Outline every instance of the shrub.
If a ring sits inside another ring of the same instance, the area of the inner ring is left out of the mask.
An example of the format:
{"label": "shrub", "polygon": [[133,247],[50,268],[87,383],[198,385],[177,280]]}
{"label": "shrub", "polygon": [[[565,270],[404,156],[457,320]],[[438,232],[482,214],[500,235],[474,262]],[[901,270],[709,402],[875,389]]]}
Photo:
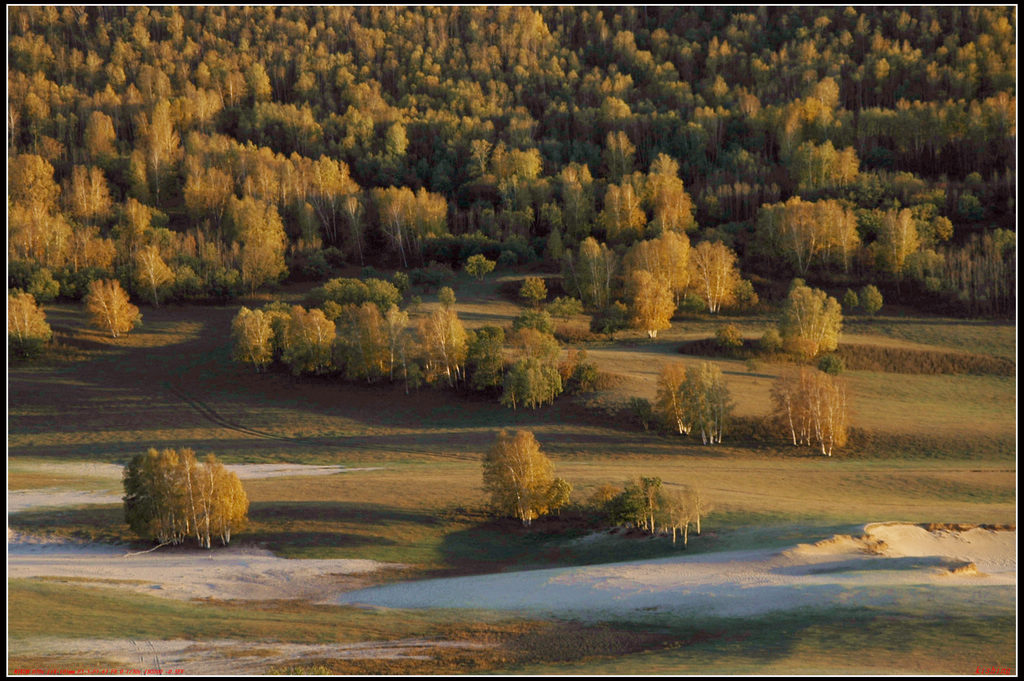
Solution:
{"label": "shrub", "polygon": [[573,394],[591,392],[597,389],[599,375],[597,367],[594,363],[587,361],[586,351],[570,349],[566,361],[558,367],[561,375],[565,393]]}
{"label": "shrub", "polygon": [[859,300],[860,306],[867,315],[874,315],[880,310],[883,305],[883,298],[881,292],[873,285],[869,284],[862,288],[859,295]]}
{"label": "shrub", "polygon": [[525,310],[513,320],[513,330],[517,331],[523,328],[532,328],[544,333],[553,334],[554,330],[552,319],[546,311],[540,310]]}
{"label": "shrub", "polygon": [[848,313],[853,313],[860,304],[859,298],[856,292],[848,288],[842,299],[842,308]]}
{"label": "shrub", "polygon": [[630,409],[637,420],[646,432],[648,431],[655,418],[653,408],[650,401],[645,398],[633,397],[629,402]]}
{"label": "shrub", "polygon": [[774,328],[769,328],[764,333],[759,341],[760,347],[764,353],[769,354],[778,352],[782,347],[782,337],[778,330]]}
{"label": "shrub", "polygon": [[724,349],[735,349],[743,346],[743,340],[737,328],[732,324],[726,324],[718,328],[715,336],[717,344]]}
{"label": "shrub", "polygon": [[839,375],[844,370],[845,366],[842,357],[837,354],[828,354],[821,357],[818,363],[819,370],[834,376]]}

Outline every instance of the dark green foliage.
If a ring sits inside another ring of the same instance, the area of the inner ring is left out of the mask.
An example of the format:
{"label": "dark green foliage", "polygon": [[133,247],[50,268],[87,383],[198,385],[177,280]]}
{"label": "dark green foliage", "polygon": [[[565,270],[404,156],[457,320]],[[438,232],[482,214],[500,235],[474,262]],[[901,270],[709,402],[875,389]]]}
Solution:
{"label": "dark green foliage", "polygon": [[467,353],[466,366],[468,374],[470,387],[475,390],[487,390],[502,387],[504,372],[504,361],[502,355],[502,349],[505,339],[504,331],[500,327],[486,326],[467,333]]}
{"label": "dark green foliage", "polygon": [[605,334],[610,338],[614,338],[614,334],[629,327],[629,315],[628,308],[621,301],[614,301],[609,307],[593,316],[590,327],[592,332]]}
{"label": "dark green foliage", "polygon": [[321,307],[330,302],[340,306],[349,305],[360,305],[365,302],[374,302],[381,310],[386,310],[392,305],[398,305],[401,301],[402,297],[397,288],[391,283],[381,279],[371,278],[364,281],[351,278],[336,278],[330,280],[323,285],[312,290],[308,296],[308,304],[312,306]]}
{"label": "dark green foliage", "polygon": [[818,360],[818,369],[828,374],[835,376],[843,372],[845,365],[843,359],[839,354],[825,354]]}
{"label": "dark green foliage", "polygon": [[860,307],[867,315],[874,315],[880,310],[883,305],[883,298],[878,288],[871,284],[862,288],[858,297]]}
{"label": "dark green foliage", "polygon": [[553,334],[554,328],[551,316],[545,310],[532,310],[525,310],[513,320],[513,330],[517,331],[524,328],[532,328],[544,333]]}
{"label": "dark green foliage", "polygon": [[648,431],[655,418],[653,408],[649,400],[645,398],[634,397],[629,400],[629,409],[645,431]]}
{"label": "dark green foliage", "polygon": [[591,392],[598,388],[599,374],[596,364],[588,361],[586,351],[570,349],[566,361],[559,368],[565,392],[571,394]]}

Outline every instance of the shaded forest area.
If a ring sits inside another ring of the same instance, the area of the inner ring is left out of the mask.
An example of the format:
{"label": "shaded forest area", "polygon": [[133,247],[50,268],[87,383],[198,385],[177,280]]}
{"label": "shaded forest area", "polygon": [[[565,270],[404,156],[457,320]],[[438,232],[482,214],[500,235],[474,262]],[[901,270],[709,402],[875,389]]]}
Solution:
{"label": "shaded forest area", "polygon": [[[777,301],[793,276],[832,289],[873,283],[892,300],[937,312],[1013,315],[1015,307],[1016,8],[1012,7],[647,8],[9,7],[9,284],[44,300],[82,298],[93,280],[115,277],[139,302],[229,300],[285,279],[323,281],[345,264],[432,272],[482,254],[502,267],[562,268],[578,279],[572,255],[591,237],[621,258],[635,244],[673,231],[694,243],[719,241],[734,252],[742,271],[765,301]],[[608,281],[627,276],[609,267]]]}

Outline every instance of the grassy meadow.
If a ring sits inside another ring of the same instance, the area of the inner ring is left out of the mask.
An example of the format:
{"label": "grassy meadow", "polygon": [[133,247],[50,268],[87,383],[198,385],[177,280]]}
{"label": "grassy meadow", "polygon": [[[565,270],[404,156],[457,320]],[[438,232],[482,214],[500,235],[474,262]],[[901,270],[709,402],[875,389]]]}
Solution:
{"label": "grassy meadow", "polygon": [[[703,316],[679,318],[653,342],[629,332],[587,346],[588,356],[615,379],[601,392],[560,399],[547,409],[510,411],[491,399],[424,388],[407,395],[402,387],[293,377],[281,370],[262,375],[230,360],[229,328],[239,305],[143,308],[143,327],[126,337],[111,340],[90,329],[80,306],[57,305],[46,308],[59,348],[43,362],[9,366],[8,490],[119,491],[107,468],[63,470],[65,464],[120,464],[150,447],[189,447],[231,463],[341,464],[357,469],[331,476],[246,480],[251,525],[235,539],[292,558],[365,558],[403,564],[376,577],[387,580],[629,560],[680,553],[668,540],[609,533],[589,542],[572,541],[593,531],[574,509],[530,529],[486,517],[480,460],[498,428],[531,429],[581,503],[599,486],[643,474],[660,476],[667,485],[696,484],[715,506],[702,536],[693,538],[687,552],[778,546],[816,540],[875,521],[1013,523],[1016,516],[1016,382],[1014,376],[846,371],[853,403],[851,443],[829,458],[765,434],[771,382],[786,365],[762,361],[752,371],[742,361],[718,358],[736,404],[737,426],[715,448],[640,427],[624,404],[632,396],[653,399],[658,370],[666,362],[691,363],[707,359],[678,353],[680,342],[712,336],[721,321]],[[522,620],[498,613],[371,611],[295,603],[180,602],[111,590],[108,585],[34,579],[9,582],[10,642],[41,636],[278,641],[352,641],[418,637],[489,642],[485,651],[440,651],[428,661],[306,660],[275,670],[362,673],[501,671],[532,673],[970,673],[979,665],[1013,664],[1014,612],[974,613],[958,606],[946,619],[913,608],[784,614],[753,621],[573,623]],[[1016,358],[1014,325],[885,315],[847,320],[843,342]],[[9,515],[8,526],[17,531],[117,542],[133,542],[118,504],[21,511]],[[509,324],[519,308],[498,294],[498,282],[459,282],[456,309],[469,325]],[[753,339],[772,321],[766,317],[726,317]],[[43,664],[40,656],[14,654],[8,663]],[[283,299],[300,301],[302,289],[285,289]]]}

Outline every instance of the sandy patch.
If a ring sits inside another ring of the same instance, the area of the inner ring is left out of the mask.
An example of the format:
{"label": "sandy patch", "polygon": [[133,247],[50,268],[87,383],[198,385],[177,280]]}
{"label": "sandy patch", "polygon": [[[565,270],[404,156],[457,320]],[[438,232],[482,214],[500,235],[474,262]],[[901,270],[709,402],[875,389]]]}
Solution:
{"label": "sandy patch", "polygon": [[[123,491],[120,487],[124,467],[116,464],[94,463],[43,463],[37,465],[21,466],[19,470],[50,474],[58,478],[89,480],[92,484],[108,482],[115,488],[105,491],[70,489],[66,486],[8,491],[8,513],[38,509],[66,507],[93,504],[118,504],[122,502]],[[290,477],[312,477],[381,469],[378,467],[363,467],[355,468],[335,465],[273,464],[233,464],[224,466],[243,480]]]}
{"label": "sandy patch", "polygon": [[234,545],[209,551],[184,547],[169,547],[146,553],[130,555],[128,547],[42,538],[8,531],[8,578],[45,577],[96,580],[98,585],[114,585],[145,593],[183,599],[204,598],[265,600],[274,599],[322,599],[365,584],[360,578],[380,569],[397,565],[362,559],[282,559],[263,549]]}
{"label": "sandy patch", "polygon": [[[703,615],[746,616],[787,609],[836,605],[874,605],[891,602],[903,587],[1016,586],[1016,531],[995,532],[986,530],[940,533],[950,535],[924,539],[911,525],[872,525],[864,538],[842,536],[812,545],[801,545],[781,552],[775,549],[724,552],[618,564],[541,570],[395,584],[346,593],[331,602],[402,608],[452,607],[525,611],[566,615],[619,615],[640,611]],[[977,565],[982,574],[962,568],[970,561]],[[878,540],[886,542],[880,553]]]}
{"label": "sandy patch", "polygon": [[[431,651],[440,648],[483,648],[483,644],[469,642],[435,641],[424,639],[408,639],[351,643],[303,644],[268,642],[253,643],[235,640],[194,641],[186,640],[74,639],[53,639],[40,638],[17,641],[17,655],[28,657],[44,657],[54,660],[48,668],[116,673],[131,673],[135,670],[162,670],[164,674],[177,672],[190,675],[248,675],[265,673],[270,667],[303,663],[317,659],[429,659]],[[99,659],[108,661],[109,666],[93,669],[76,664],[75,659]]]}

